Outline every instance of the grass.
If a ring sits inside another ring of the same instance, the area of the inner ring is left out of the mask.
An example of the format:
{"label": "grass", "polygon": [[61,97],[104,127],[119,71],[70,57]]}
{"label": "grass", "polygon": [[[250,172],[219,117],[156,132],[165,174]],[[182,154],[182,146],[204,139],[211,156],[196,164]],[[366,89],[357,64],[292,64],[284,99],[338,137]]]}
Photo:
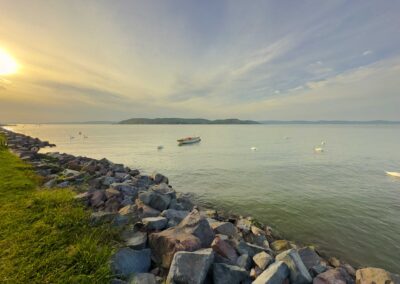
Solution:
{"label": "grass", "polygon": [[[4,146],[0,147],[0,283],[109,283],[111,274],[108,262],[115,246],[116,232],[108,225],[97,227],[90,227],[88,220],[91,213],[73,199],[74,193],[69,189],[43,189],[39,187],[40,181],[30,167],[8,151]],[[0,134],[0,144],[3,139]]]}

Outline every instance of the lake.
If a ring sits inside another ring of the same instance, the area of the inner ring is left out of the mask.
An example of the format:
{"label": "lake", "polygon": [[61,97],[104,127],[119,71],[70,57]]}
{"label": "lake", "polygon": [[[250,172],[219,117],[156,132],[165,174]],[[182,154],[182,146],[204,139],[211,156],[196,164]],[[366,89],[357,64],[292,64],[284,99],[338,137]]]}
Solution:
{"label": "lake", "polygon": [[[277,229],[285,238],[304,244],[315,244],[323,253],[343,259],[354,265],[381,267],[396,273],[400,273],[400,180],[386,175],[384,171],[400,171],[400,125],[16,125],[9,129],[55,143],[57,147],[44,151],[57,151],[96,158],[104,158],[149,173],[157,171],[169,177],[171,185],[178,191],[194,193],[201,203],[232,212],[251,216]],[[178,147],[175,139],[198,134],[202,139],[200,144]],[[315,153],[312,149],[323,141],[327,142],[322,153]],[[162,150],[156,150],[159,145],[165,146]],[[88,136],[85,140],[79,131]],[[257,147],[256,152],[250,147]],[[70,139],[70,134],[76,138]]]}

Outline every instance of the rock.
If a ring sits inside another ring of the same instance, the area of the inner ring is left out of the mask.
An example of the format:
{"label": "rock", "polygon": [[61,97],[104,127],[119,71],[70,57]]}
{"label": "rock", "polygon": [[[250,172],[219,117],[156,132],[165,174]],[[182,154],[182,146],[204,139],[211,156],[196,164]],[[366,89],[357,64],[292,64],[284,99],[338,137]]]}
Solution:
{"label": "rock", "polygon": [[138,214],[140,218],[152,217],[156,217],[160,215],[161,212],[151,207],[146,205],[140,204],[138,207]]}
{"label": "rock", "polygon": [[251,231],[254,235],[258,236],[262,235],[265,236],[266,234],[266,232],[259,228],[253,225],[251,227]]}
{"label": "rock", "polygon": [[121,215],[126,216],[130,216],[135,215],[137,214],[137,210],[138,210],[136,205],[128,205],[123,207],[117,212]]}
{"label": "rock", "polygon": [[111,269],[113,274],[122,277],[128,277],[135,273],[143,273],[148,271],[150,267],[151,263],[151,253],[150,249],[137,250],[133,250],[129,248],[122,248],[117,251],[111,258]]}
{"label": "rock", "polygon": [[115,183],[115,178],[110,176],[106,176],[106,178],[105,176],[102,183],[104,184],[102,185],[109,186],[114,183]]}
{"label": "rock", "polygon": [[286,240],[276,240],[270,244],[270,246],[274,251],[278,252],[282,252],[291,248],[290,243]]}
{"label": "rock", "polygon": [[131,196],[136,197],[138,193],[138,188],[129,183],[125,182],[123,183],[112,183],[110,186],[110,187],[119,191],[123,193]]}
{"label": "rock", "polygon": [[243,237],[245,241],[259,246],[264,247],[269,249],[269,243],[265,235],[259,234],[261,235],[256,235],[251,232],[247,233],[243,233]]}
{"label": "rock", "polygon": [[214,284],[234,284],[249,283],[251,282],[249,274],[246,270],[240,267],[221,263],[216,263],[214,264],[213,265],[213,278]]}
{"label": "rock", "polygon": [[285,281],[289,276],[290,271],[288,267],[285,263],[281,261],[277,261],[269,266],[268,268],[257,277],[253,283],[254,284],[280,284],[285,283]]}
{"label": "rock", "polygon": [[251,221],[247,219],[242,218],[237,221],[236,227],[245,232],[249,232],[251,229],[252,223]]}
{"label": "rock", "polygon": [[166,282],[167,284],[174,283],[202,284],[206,277],[209,269],[212,263],[214,258],[214,252],[210,249],[203,249],[198,251],[190,252],[180,251],[175,254],[168,274]]}
{"label": "rock", "polygon": [[107,190],[106,188],[105,194],[108,200],[109,199],[113,197],[119,197],[121,194],[121,192],[117,190],[112,188],[108,188]]}
{"label": "rock", "polygon": [[256,266],[257,267],[252,268],[250,271],[250,277],[251,279],[255,279],[263,272],[260,268]]}
{"label": "rock", "polygon": [[52,188],[56,186],[57,184],[57,178],[53,178],[55,179],[52,179],[46,182],[44,185],[45,188]]}
{"label": "rock", "polygon": [[126,246],[127,246],[133,249],[138,250],[146,248],[147,240],[147,233],[138,231],[139,232],[133,232],[125,233],[125,235],[123,237],[125,241]]}
{"label": "rock", "polygon": [[155,173],[152,177],[155,183],[157,184],[164,183],[168,184],[169,182],[168,178],[163,175],[159,173]]}
{"label": "rock", "polygon": [[148,217],[142,219],[143,224],[145,225],[148,230],[161,230],[165,228],[169,220],[164,217]]}
{"label": "rock", "polygon": [[332,258],[328,258],[330,259],[328,260],[330,264],[334,267],[339,267],[341,264],[340,260],[335,257],[330,257]]}
{"label": "rock", "polygon": [[104,211],[111,212],[118,212],[121,207],[120,201],[115,197],[114,197],[107,200],[104,205]]}
{"label": "rock", "polygon": [[63,176],[64,176],[68,178],[71,177],[75,177],[75,178],[81,175],[82,173],[78,171],[69,169],[66,169],[62,172]]}
{"label": "rock", "polygon": [[244,242],[245,241],[240,241],[236,248],[237,250],[241,255],[246,254],[252,257],[257,254],[264,251],[264,252],[268,252],[268,249],[259,246]]}
{"label": "rock", "polygon": [[369,268],[366,268],[360,269],[356,271],[356,283],[359,284],[368,284],[372,283],[381,284],[399,284],[400,282],[400,277],[399,275],[390,273],[384,270],[384,269],[368,267]]}
{"label": "rock", "polygon": [[113,222],[117,214],[110,212],[98,211],[100,212],[95,212],[91,213],[90,220],[90,224],[94,226],[106,223],[110,223]]}
{"label": "rock", "polygon": [[273,258],[268,254],[265,252],[261,252],[257,254],[253,257],[254,264],[255,263],[261,270],[265,270],[268,265],[273,262]]}
{"label": "rock", "polygon": [[276,256],[276,260],[279,261],[283,261],[288,267],[290,271],[290,279],[291,283],[310,283],[312,282],[312,278],[304,264],[301,259],[299,255],[295,249],[291,249],[286,251],[285,251]]}
{"label": "rock", "polygon": [[348,273],[348,274],[354,278],[355,278],[356,274],[356,271],[351,265],[347,264],[343,264],[342,266]]}
{"label": "rock", "polygon": [[91,206],[95,207],[99,207],[104,204],[105,200],[106,200],[106,196],[104,191],[102,190],[95,190],[92,194],[91,199],[90,197],[90,202]]}
{"label": "rock", "polygon": [[88,200],[91,196],[92,195],[88,192],[85,192],[78,194],[74,196],[74,199],[80,202],[87,202]]}
{"label": "rock", "polygon": [[252,264],[252,260],[250,256],[246,254],[242,254],[244,255],[239,256],[236,262],[236,265],[247,270],[249,270],[250,269]]}
{"label": "rock", "polygon": [[[313,284],[349,284],[354,283],[354,282],[353,278],[349,275],[345,269],[341,267],[339,267],[339,268],[327,270],[327,271],[316,276],[313,281]],[[367,283],[374,283],[372,282],[364,282]]]}
{"label": "rock", "polygon": [[[321,270],[321,268],[317,266],[326,266],[326,264],[322,259],[315,251],[315,250],[309,247],[305,247],[298,250],[298,253],[302,261],[309,272],[313,269],[314,273]],[[316,269],[312,268],[316,267]]]}
{"label": "rock", "polygon": [[235,263],[236,263],[238,256],[234,248],[228,244],[228,243],[217,236],[213,241],[211,245],[211,248],[218,254],[229,260],[230,262]]}
{"label": "rock", "polygon": [[233,237],[237,235],[237,230],[235,226],[232,223],[228,222],[215,222],[211,224],[212,229],[218,234],[221,234]]}
{"label": "rock", "polygon": [[164,268],[169,268],[172,260],[175,253],[179,251],[193,251],[197,250],[201,248],[201,241],[195,236],[183,230],[179,230],[176,228],[171,228],[165,230],[158,233],[153,233],[149,235],[149,245],[152,250],[155,262],[160,265]]}
{"label": "rock", "polygon": [[136,273],[138,274],[134,274],[134,276],[129,279],[128,283],[131,284],[157,284],[156,278],[153,274],[149,273]]}
{"label": "rock", "polygon": [[168,210],[164,210],[161,214],[161,216],[165,217],[169,220],[168,221],[167,227],[172,227],[177,225],[191,212],[187,211],[184,211],[172,209],[166,209]]}
{"label": "rock", "polygon": [[170,203],[172,198],[171,195],[162,193],[158,193],[153,191],[148,191],[150,192],[145,192],[139,193],[139,199],[145,204],[160,211],[162,211],[168,209]]}
{"label": "rock", "polygon": [[60,183],[56,186],[60,188],[65,188],[69,186],[70,185],[69,181],[64,181]]}
{"label": "rock", "polygon": [[215,236],[215,235],[207,220],[202,216],[200,215],[199,210],[195,209],[187,215],[177,227],[178,228],[183,230],[188,233],[192,234],[197,237],[201,242],[201,246],[204,248],[209,247]]}
{"label": "rock", "polygon": [[192,211],[194,207],[194,205],[190,198],[188,194],[183,193],[180,193],[176,194],[176,200],[173,208],[172,206],[171,206],[173,202],[171,202],[170,208],[180,210]]}

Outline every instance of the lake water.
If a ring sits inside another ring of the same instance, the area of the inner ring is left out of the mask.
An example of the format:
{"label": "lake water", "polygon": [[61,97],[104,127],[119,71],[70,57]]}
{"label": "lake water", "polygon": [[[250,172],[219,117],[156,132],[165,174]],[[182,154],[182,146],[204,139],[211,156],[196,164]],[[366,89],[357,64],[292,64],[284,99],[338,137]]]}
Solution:
{"label": "lake water", "polygon": [[[396,273],[400,273],[400,180],[385,175],[385,171],[400,171],[400,125],[160,125],[16,125],[10,129],[56,143],[57,147],[50,150],[98,158],[106,158],[149,173],[157,171],[167,175],[176,190],[195,193],[200,202],[213,205],[218,208],[245,215],[250,215],[275,228],[287,238],[305,244],[314,244],[327,254],[340,257],[354,265],[382,267]],[[190,135],[199,135],[203,138],[200,144],[189,146],[178,147],[175,139]],[[325,152],[316,154],[312,149],[322,141],[326,141]],[[87,140],[78,135],[79,131],[87,135]],[[164,150],[157,150],[157,145],[164,145]],[[69,134],[77,137],[70,141]],[[250,147],[257,147],[257,151],[252,151]]]}

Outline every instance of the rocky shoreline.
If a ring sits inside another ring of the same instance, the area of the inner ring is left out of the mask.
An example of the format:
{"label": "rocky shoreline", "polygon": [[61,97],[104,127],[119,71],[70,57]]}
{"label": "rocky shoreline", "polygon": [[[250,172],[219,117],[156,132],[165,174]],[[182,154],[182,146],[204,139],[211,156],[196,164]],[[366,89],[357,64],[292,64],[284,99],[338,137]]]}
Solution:
{"label": "rocky shoreline", "polygon": [[37,174],[43,177],[44,187],[51,188],[73,187],[77,192],[76,199],[82,202],[93,211],[90,222],[94,225],[108,222],[120,229],[123,242],[110,261],[111,269],[115,276],[111,283],[238,283],[400,283],[400,276],[378,268],[361,268],[357,270],[350,265],[335,258],[324,258],[312,247],[299,247],[295,243],[282,239],[269,227],[256,223],[252,218],[219,214],[216,210],[200,208],[186,195],[175,191],[169,184],[168,178],[158,173],[151,176],[141,174],[138,170],[129,168],[104,159],[99,160],[56,152],[44,154],[38,153],[40,148],[56,146],[47,142],[21,134],[15,133],[0,127],[0,132],[6,136],[6,146],[15,154],[33,166]]}

